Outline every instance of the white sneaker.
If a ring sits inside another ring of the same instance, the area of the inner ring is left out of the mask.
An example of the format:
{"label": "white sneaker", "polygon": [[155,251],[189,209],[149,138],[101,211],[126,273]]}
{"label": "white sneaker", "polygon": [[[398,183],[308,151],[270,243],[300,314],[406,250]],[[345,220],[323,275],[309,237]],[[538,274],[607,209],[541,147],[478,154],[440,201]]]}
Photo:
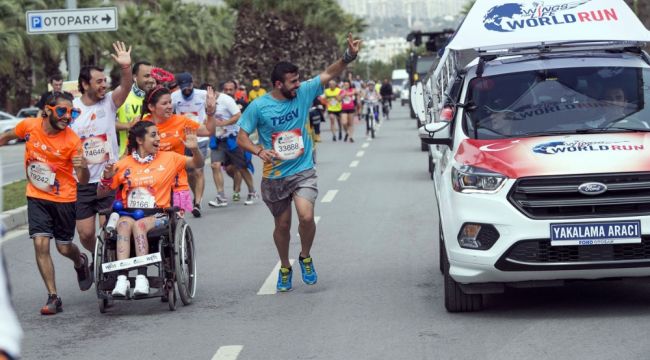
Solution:
{"label": "white sneaker", "polygon": [[116,284],[114,290],[112,291],[112,295],[118,297],[125,297],[130,287],[130,283],[126,275],[119,275],[117,278]]}
{"label": "white sneaker", "polygon": [[137,275],[136,278],[135,282],[134,295],[148,295],[149,293],[149,283],[147,277],[144,275]]}
{"label": "white sneaker", "polygon": [[246,201],[243,203],[246,205],[251,205],[255,203],[255,199],[259,198],[258,197],[258,193],[256,192],[251,192],[253,193],[248,193],[248,195]]}
{"label": "white sneaker", "polygon": [[214,207],[224,207],[228,205],[227,201],[224,199],[218,196],[213,200],[208,202],[209,206]]}

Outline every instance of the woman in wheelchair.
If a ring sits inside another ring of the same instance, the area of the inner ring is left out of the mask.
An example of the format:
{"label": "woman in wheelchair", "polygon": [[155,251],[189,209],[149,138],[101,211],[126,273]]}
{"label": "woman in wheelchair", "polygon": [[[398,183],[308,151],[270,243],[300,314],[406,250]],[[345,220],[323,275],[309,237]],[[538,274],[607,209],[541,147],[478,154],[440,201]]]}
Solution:
{"label": "woman in wheelchair", "polygon": [[[147,232],[155,228],[168,226],[169,220],[163,209],[170,207],[172,190],[177,174],[187,168],[201,168],[204,161],[199,149],[195,130],[186,129],[184,143],[187,149],[191,150],[192,158],[169,151],[159,151],[160,137],[156,125],[149,121],[140,121],[129,130],[127,150],[127,155],[117,162],[106,166],[98,193],[107,192],[113,189],[121,188],[120,193],[124,209],[144,209],[146,217],[136,220],[129,216],[121,216],[118,221],[117,230],[117,260],[130,259],[131,249],[131,238],[133,236],[136,256],[148,255],[149,251]],[[146,275],[146,267],[139,267],[135,283],[134,295],[148,295],[149,285]],[[118,274],[116,286],[112,292],[112,296],[126,296],[130,283],[127,277],[128,269]]]}

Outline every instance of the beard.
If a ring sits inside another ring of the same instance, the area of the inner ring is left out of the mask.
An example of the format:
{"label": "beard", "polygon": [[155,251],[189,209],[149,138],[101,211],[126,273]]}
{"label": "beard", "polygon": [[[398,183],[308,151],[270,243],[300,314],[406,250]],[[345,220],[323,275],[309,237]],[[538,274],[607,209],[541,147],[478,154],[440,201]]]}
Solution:
{"label": "beard", "polygon": [[53,129],[58,130],[56,131],[61,131],[65,129],[66,126],[67,128],[67,123],[62,129],[59,125],[59,120],[54,117],[54,115],[50,115],[52,116],[49,116],[49,122]]}
{"label": "beard", "polygon": [[288,99],[292,99],[296,97],[296,95],[294,92],[290,91],[287,89],[283,87],[280,90],[283,96]]}

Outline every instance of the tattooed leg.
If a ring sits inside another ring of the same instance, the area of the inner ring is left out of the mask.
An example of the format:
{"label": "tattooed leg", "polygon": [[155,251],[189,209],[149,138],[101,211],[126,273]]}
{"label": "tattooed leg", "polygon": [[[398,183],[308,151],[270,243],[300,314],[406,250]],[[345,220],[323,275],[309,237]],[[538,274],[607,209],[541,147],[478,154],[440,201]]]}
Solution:
{"label": "tattooed leg", "polygon": [[119,220],[117,230],[117,259],[120,260],[126,259],[130,257],[130,239],[132,230],[133,219],[128,218],[124,217]]}

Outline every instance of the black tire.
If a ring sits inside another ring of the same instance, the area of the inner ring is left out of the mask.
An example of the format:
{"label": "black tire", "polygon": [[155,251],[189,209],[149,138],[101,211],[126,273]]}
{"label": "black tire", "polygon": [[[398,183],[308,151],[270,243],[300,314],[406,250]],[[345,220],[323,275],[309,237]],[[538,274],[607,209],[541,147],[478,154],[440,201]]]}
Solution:
{"label": "black tire", "polygon": [[171,280],[167,280],[165,286],[166,292],[167,290],[168,306],[170,311],[175,311],[176,309],[176,300],[175,283]]}
{"label": "black tire", "polygon": [[98,304],[100,313],[104,314],[105,313],[108,306],[108,300],[106,299],[98,299]]}
{"label": "black tire", "polygon": [[448,312],[471,312],[483,310],[483,296],[480,294],[467,294],[463,292],[459,285],[449,274],[450,265],[447,258],[444,240],[441,244],[441,255],[444,272],[444,287],[445,307]]}
{"label": "black tire", "polygon": [[424,152],[429,150],[429,146],[425,142],[421,140],[421,151],[423,151]]}
{"label": "black tire", "polygon": [[196,293],[196,264],[195,251],[192,232],[189,226],[183,221],[179,221],[176,228],[174,244],[175,264],[175,269],[178,291],[181,300],[184,305],[190,305]]}
{"label": "black tire", "polygon": [[428,157],[428,169],[431,181],[432,180],[434,179],[434,172],[435,166],[433,162],[433,158],[430,153]]}
{"label": "black tire", "polygon": [[444,275],[445,272],[444,267],[445,260],[444,259],[444,237],[441,224],[440,223],[440,217],[439,219],[439,267],[440,273]]}

